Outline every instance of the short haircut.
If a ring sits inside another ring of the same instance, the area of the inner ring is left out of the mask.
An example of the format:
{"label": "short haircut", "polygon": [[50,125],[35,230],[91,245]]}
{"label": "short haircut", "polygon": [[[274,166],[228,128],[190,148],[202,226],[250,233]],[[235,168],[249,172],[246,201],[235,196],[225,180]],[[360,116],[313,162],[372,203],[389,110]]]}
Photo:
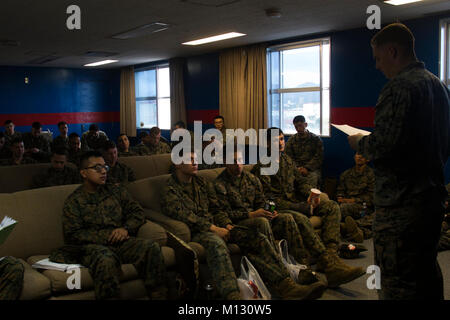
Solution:
{"label": "short haircut", "polygon": [[74,133],[69,134],[68,139],[69,137],[69,140],[77,137],[80,138],[80,137],[76,132],[72,132]]}
{"label": "short haircut", "polygon": [[128,137],[125,133],[121,133],[118,135],[118,139],[119,138],[123,136],[127,136],[128,139]]}
{"label": "short haircut", "polygon": [[51,154],[52,156],[57,155],[65,155],[67,158],[68,153],[66,148],[62,147],[58,147],[58,148],[53,149]]}
{"label": "short haircut", "polygon": [[11,144],[11,146],[18,143],[23,143],[23,141],[22,137],[14,137],[16,138],[12,139]]}
{"label": "short haircut", "polygon": [[91,150],[84,153],[82,155],[80,159],[80,169],[84,169],[88,166],[89,160],[89,159],[94,157],[97,158],[102,158],[102,154],[100,152],[95,150]]}
{"label": "short haircut", "polygon": [[302,115],[298,115],[294,117],[293,122],[294,124],[300,122],[304,122],[302,123],[306,122],[306,120],[304,116]]}
{"label": "short haircut", "polygon": [[389,43],[393,43],[398,45],[402,47],[405,55],[411,55],[415,56],[414,49],[414,45],[415,39],[412,33],[408,27],[401,23],[394,23],[386,26],[373,36],[371,40],[371,45],[375,47],[381,46]]}
{"label": "short haircut", "polygon": [[42,127],[42,126],[40,122],[36,121],[32,123],[32,128],[37,129],[43,128]]}
{"label": "short haircut", "polygon": [[10,124],[13,123],[12,120],[6,120],[4,123],[5,126]]}
{"label": "short haircut", "polygon": [[99,131],[99,128],[97,124],[91,124],[89,127],[89,131]]}
{"label": "short haircut", "polygon": [[283,134],[284,135],[283,131],[280,128],[276,127],[271,127],[267,129],[267,141],[270,145],[270,143],[273,137],[272,136],[272,129],[277,129],[279,130],[279,134],[278,136]]}
{"label": "short haircut", "polygon": [[179,126],[180,128],[184,128],[185,130],[186,126],[184,122],[180,120],[181,121],[177,121],[174,125],[175,126]]}
{"label": "short haircut", "polygon": [[149,132],[149,134],[154,136],[158,135],[161,131],[161,129],[155,126],[156,127],[152,127]]}
{"label": "short haircut", "polygon": [[58,126],[58,128],[63,125],[67,125],[68,124],[64,121],[60,121],[57,126]]}
{"label": "short haircut", "polygon": [[224,117],[220,115],[216,116],[213,118],[213,121],[217,119],[222,119],[223,123],[224,121]]}
{"label": "short haircut", "polygon": [[109,150],[109,149],[113,149],[116,148],[116,145],[114,141],[110,140],[109,140],[105,142],[102,147],[102,151],[106,151],[105,152]]}

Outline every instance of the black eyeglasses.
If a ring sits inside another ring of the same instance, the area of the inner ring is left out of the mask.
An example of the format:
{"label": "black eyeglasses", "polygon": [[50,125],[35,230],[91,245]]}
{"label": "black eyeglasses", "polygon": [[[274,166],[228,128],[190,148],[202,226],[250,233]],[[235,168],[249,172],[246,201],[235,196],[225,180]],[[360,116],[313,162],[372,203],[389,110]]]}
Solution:
{"label": "black eyeglasses", "polygon": [[110,168],[108,165],[101,165],[99,164],[89,167],[84,168],[87,169],[94,169],[96,172],[101,173],[103,169],[105,169],[107,173],[108,172]]}

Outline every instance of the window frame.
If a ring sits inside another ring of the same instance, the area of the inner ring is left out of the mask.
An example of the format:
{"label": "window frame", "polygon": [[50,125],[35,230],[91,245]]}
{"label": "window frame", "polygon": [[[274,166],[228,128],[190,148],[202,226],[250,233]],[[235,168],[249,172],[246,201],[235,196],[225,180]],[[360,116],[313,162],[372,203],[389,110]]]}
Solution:
{"label": "window frame", "polygon": [[[283,93],[314,92],[319,92],[320,110],[320,117],[321,121],[320,126],[320,137],[331,137],[331,37],[324,37],[290,43],[271,46],[267,48],[267,67],[268,73],[267,77],[268,95],[268,114],[269,126],[276,126],[281,128],[282,120],[282,111],[283,105],[281,95]],[[278,52],[301,48],[312,47],[318,45],[320,54],[319,58],[320,76],[320,86],[296,88],[281,88],[282,78],[282,64],[281,53],[278,65],[279,65],[279,79],[280,89],[272,89],[272,64],[271,53],[278,51]],[[329,48],[328,60],[329,62],[329,82],[328,87],[324,87],[323,80],[323,59],[325,58],[323,50],[323,45],[328,42]],[[324,128],[327,124],[323,124],[323,91],[325,91],[328,90],[330,104],[328,108],[328,134],[323,134]],[[279,122],[277,125],[272,122],[272,94],[280,94],[279,113]],[[290,133],[284,133],[288,136],[295,135]]]}
{"label": "window frame", "polygon": [[[158,104],[159,99],[171,99],[171,96],[159,96],[158,83],[158,69],[168,68],[170,74],[170,70],[169,63],[162,63],[164,64],[160,64],[146,67],[138,68],[137,67],[134,71],[135,77],[136,80],[136,73],[141,72],[152,70],[155,70],[156,73],[155,78],[156,94],[155,96],[145,97],[136,97],[135,93],[135,98],[136,102],[145,101],[155,101],[156,105],[156,126],[160,128],[161,128],[159,121],[159,109]],[[136,125],[137,129],[149,129],[152,127],[143,126],[145,127],[140,127],[140,123],[138,123],[138,119],[136,119]],[[169,85],[170,87],[170,82]],[[167,129],[162,129],[165,130]]]}
{"label": "window frame", "polygon": [[439,35],[439,52],[440,56],[439,63],[439,77],[447,86],[450,90],[450,30],[450,18],[440,20]]}

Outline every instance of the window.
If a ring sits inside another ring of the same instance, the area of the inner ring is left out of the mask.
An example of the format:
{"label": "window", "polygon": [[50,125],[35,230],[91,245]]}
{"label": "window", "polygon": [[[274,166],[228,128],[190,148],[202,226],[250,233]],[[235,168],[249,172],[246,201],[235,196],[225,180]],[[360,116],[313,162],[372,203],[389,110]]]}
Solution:
{"label": "window", "polygon": [[440,78],[450,89],[450,19],[446,19],[441,21],[440,26]]}
{"label": "window", "polygon": [[157,126],[162,129],[170,129],[170,91],[169,70],[169,66],[159,66],[150,68],[142,70],[136,70],[135,75],[136,113],[137,127],[140,128],[150,128],[154,126]]}
{"label": "window", "polygon": [[329,88],[330,78],[330,38],[325,38],[268,48],[268,88],[269,92],[268,103],[269,121],[271,126],[279,127],[287,134],[293,134],[297,133],[291,120],[297,115],[305,116],[310,131],[321,136],[329,136],[330,130],[329,124],[330,114],[330,92]]}

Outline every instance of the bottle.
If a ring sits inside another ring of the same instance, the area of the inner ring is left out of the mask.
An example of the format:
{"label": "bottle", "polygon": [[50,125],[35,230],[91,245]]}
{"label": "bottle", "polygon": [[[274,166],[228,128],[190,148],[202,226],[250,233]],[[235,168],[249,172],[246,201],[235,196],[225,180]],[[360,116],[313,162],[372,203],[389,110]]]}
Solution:
{"label": "bottle", "polygon": [[276,207],[275,202],[272,198],[269,198],[268,202],[267,200],[265,204],[264,210],[269,211],[272,213],[274,213]]}
{"label": "bottle", "polygon": [[212,284],[207,283],[204,288],[206,292],[207,301],[208,300],[212,300],[213,298],[213,289],[214,289],[213,285],[210,285]]}
{"label": "bottle", "polygon": [[361,211],[360,210],[360,214],[361,218],[365,216],[367,212],[367,207],[366,202],[363,202],[363,207]]}

